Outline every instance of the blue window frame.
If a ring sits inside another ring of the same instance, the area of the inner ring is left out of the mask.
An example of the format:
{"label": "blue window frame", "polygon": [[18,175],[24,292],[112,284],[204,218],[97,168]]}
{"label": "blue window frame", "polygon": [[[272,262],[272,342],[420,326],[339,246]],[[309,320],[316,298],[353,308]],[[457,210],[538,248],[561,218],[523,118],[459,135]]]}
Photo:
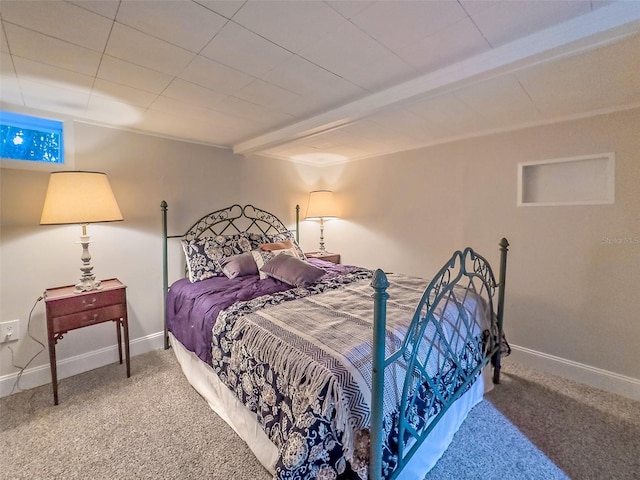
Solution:
{"label": "blue window frame", "polygon": [[4,111],[0,111],[0,158],[52,164],[64,164],[64,151],[63,122]]}

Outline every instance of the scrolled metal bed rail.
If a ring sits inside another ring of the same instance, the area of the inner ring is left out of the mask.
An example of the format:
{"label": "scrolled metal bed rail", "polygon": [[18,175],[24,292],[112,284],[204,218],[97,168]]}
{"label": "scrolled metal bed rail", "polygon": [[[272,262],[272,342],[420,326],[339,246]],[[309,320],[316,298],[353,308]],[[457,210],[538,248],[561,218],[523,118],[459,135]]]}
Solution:
{"label": "scrolled metal bed rail", "polygon": [[[503,329],[503,316],[508,242],[504,237],[500,243],[500,279],[497,283],[492,270],[486,259],[470,248],[455,252],[429,284],[418,305],[402,346],[385,359],[386,303],[389,296],[386,290],[389,284],[386,276],[382,270],[377,270],[372,280],[374,307],[374,333],[371,428],[371,455],[369,467],[369,478],[373,480],[381,479],[382,471],[383,413],[383,392],[385,370],[401,363],[406,371],[398,414],[398,440],[397,465],[389,478],[394,479],[409,461],[449,407],[462,395],[490,361],[494,367],[493,383],[499,383],[500,364]],[[491,323],[488,337],[478,337],[478,332],[474,330],[470,313],[464,306],[470,294],[478,304],[481,298],[486,302]],[[441,390],[429,370],[429,361],[441,354],[441,349],[445,349],[444,358],[451,358],[449,366],[459,380]],[[436,311],[443,312],[447,307],[459,312],[453,324],[461,325],[463,345],[452,339],[457,337],[444,331]],[[482,356],[474,368],[465,371],[466,359],[462,358],[468,345],[483,343],[480,352]],[[434,332],[440,343],[422,346],[426,328]],[[498,311],[494,316],[493,299],[497,288],[498,294]],[[428,402],[423,406],[425,396],[418,393],[426,390],[431,393]],[[427,425],[426,418],[431,412],[436,414]],[[458,287],[464,287],[459,293],[453,290]],[[417,416],[422,416],[419,420],[415,426]]]}

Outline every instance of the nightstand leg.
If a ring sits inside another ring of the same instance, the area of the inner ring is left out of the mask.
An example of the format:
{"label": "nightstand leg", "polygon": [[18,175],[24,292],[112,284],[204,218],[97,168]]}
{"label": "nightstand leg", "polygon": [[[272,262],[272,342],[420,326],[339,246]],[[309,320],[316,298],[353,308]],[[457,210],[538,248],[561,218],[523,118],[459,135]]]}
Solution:
{"label": "nightstand leg", "polygon": [[119,356],[119,363],[121,364],[123,363],[122,350],[122,345],[121,324],[121,319],[116,319],[118,320],[115,320],[117,335],[118,350]]}
{"label": "nightstand leg", "polygon": [[49,350],[50,366],[51,371],[52,385],[54,401],[54,405],[58,405],[58,396],[57,373],[56,356],[55,349],[56,341],[55,337],[50,333],[48,335]]}

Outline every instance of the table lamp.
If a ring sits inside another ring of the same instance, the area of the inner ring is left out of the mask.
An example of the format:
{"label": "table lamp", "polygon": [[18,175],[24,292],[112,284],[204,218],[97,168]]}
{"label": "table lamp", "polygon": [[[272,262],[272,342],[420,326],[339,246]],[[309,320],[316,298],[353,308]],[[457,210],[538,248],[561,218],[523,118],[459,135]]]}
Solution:
{"label": "table lamp", "polygon": [[81,259],[83,264],[80,268],[82,275],[75,289],[77,293],[99,289],[101,284],[92,273],[93,268],[90,264],[91,256],[88,249],[90,237],[87,233],[87,223],[120,221],[124,220],[112,191],[106,174],[97,172],[73,171],[51,172],[40,223],[42,225],[82,224],[82,234],[79,239],[83,249]]}
{"label": "table lamp", "polygon": [[324,218],[338,218],[337,210],[332,191],[326,190],[318,190],[310,192],[308,206],[305,219],[320,219],[320,248],[319,252],[323,254],[327,253],[325,248],[324,239]]}

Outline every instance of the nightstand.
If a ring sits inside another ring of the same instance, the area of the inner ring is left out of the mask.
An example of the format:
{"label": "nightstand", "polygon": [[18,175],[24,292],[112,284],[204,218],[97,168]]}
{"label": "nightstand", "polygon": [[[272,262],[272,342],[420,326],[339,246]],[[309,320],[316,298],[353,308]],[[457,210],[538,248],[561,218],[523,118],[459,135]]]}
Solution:
{"label": "nightstand", "polygon": [[336,254],[327,252],[323,253],[319,252],[309,252],[304,255],[308,258],[314,258],[338,264],[340,263],[340,254]]}
{"label": "nightstand", "polygon": [[100,289],[86,292],[76,293],[74,285],[47,289],[45,296],[48,342],[54,401],[54,405],[58,405],[57,373],[55,348],[57,343],[68,331],[102,323],[113,320],[116,324],[119,358],[120,365],[123,361],[122,354],[122,334],[124,334],[124,340],[127,377],[130,377],[130,357],[126,294],[126,286],[116,279],[103,280]]}

